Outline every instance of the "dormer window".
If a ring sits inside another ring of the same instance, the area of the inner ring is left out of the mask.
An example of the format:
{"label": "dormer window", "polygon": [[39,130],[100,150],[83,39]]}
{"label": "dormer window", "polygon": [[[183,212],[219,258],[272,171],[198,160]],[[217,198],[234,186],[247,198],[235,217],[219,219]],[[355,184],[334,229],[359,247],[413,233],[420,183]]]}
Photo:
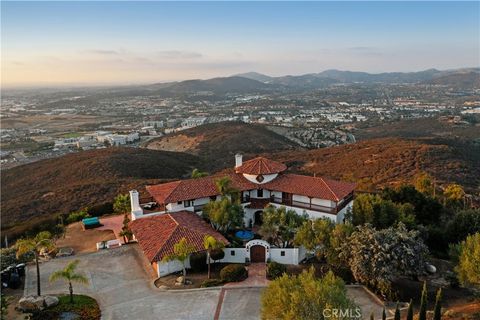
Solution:
{"label": "dormer window", "polygon": [[260,183],[264,181],[264,176],[260,174],[261,175],[257,175],[256,180]]}

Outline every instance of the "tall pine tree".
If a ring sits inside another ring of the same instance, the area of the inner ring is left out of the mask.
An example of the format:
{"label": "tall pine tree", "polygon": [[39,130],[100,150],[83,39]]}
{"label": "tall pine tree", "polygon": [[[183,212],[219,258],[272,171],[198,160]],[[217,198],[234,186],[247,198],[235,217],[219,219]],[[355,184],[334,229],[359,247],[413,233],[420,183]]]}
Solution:
{"label": "tall pine tree", "polygon": [[436,300],[435,304],[433,320],[441,320],[441,306],[442,294],[442,290],[443,289],[439,288],[436,295]]}
{"label": "tall pine tree", "polygon": [[427,300],[427,286],[426,282],[424,282],[421,297],[420,308],[419,315],[419,319],[417,320],[427,320],[427,305],[428,301]]}
{"label": "tall pine tree", "polygon": [[394,316],[394,320],[401,320],[400,315],[399,303],[397,302]]}
{"label": "tall pine tree", "polygon": [[413,301],[411,298],[409,305],[407,313],[407,317],[406,320],[413,320],[414,315],[413,308]]}

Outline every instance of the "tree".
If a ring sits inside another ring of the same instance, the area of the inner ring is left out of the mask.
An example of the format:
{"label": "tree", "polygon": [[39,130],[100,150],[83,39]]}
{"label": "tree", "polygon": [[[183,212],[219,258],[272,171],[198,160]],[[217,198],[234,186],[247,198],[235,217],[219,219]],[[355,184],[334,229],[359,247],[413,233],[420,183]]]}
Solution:
{"label": "tree", "polygon": [[244,211],[242,206],[240,204],[234,203],[227,197],[224,195],[220,201],[211,201],[205,205],[202,211],[203,217],[210,221],[211,225],[217,230],[224,233],[233,228],[243,226]]}
{"label": "tree", "polygon": [[128,194],[119,194],[114,200],[113,208],[115,213],[121,214],[125,214],[130,212],[131,210],[130,198]]}
{"label": "tree", "polygon": [[374,319],[374,315],[373,311],[370,315],[370,320],[376,320]]}
{"label": "tree", "polygon": [[400,312],[399,303],[397,302],[395,311],[394,316],[394,320],[401,320]]}
{"label": "tree", "polygon": [[326,257],[328,264],[337,268],[348,268],[348,262],[344,259],[342,257],[341,253],[344,248],[344,244],[348,242],[348,237],[352,234],[354,230],[354,226],[349,223],[342,224],[336,224],[330,236],[330,245],[327,249],[326,253]]}
{"label": "tree", "polygon": [[210,263],[212,251],[217,249],[221,249],[224,247],[224,243],[220,241],[219,241],[214,237],[210,235],[206,235],[204,238],[203,243],[204,243],[204,247],[207,251],[208,274],[208,279],[210,279],[211,275],[211,261]]}
{"label": "tree", "polygon": [[0,319],[2,320],[7,319],[6,317],[8,314],[8,307],[10,304],[11,297],[7,296],[2,292],[0,294],[1,302],[1,306]]}
{"label": "tree", "polygon": [[234,193],[238,192],[232,185],[232,183],[229,177],[227,176],[220,178],[215,181],[216,186],[218,191],[219,191],[222,196],[230,196]]}
{"label": "tree", "polygon": [[286,247],[292,247],[296,231],[307,219],[306,215],[299,215],[293,210],[288,210],[283,206],[277,208],[273,206],[268,206],[264,211],[262,216],[263,222],[260,231],[263,236],[268,239],[269,242],[279,247],[285,248]]}
{"label": "tree", "polygon": [[50,232],[42,231],[33,238],[22,239],[18,240],[16,244],[17,252],[17,257],[20,257],[28,253],[33,253],[36,265],[37,285],[37,295],[39,296],[41,295],[40,274],[39,259],[39,255],[42,250],[50,250],[54,248],[54,246]]}
{"label": "tree", "polygon": [[443,195],[447,205],[454,206],[459,206],[465,195],[465,191],[464,191],[463,187],[457,184],[450,184],[445,187],[443,191]]}
{"label": "tree", "polygon": [[434,310],[433,320],[441,320],[441,306],[442,294],[442,290],[443,289],[439,288],[436,295],[436,300]]}
{"label": "tree", "polygon": [[377,228],[385,228],[389,227],[395,223],[399,216],[399,208],[393,201],[382,199],[379,195],[361,194],[354,201],[352,213],[352,223],[355,225],[361,225],[367,223],[373,224],[372,225]]}
{"label": "tree", "polygon": [[203,172],[199,170],[196,168],[192,171],[191,178],[195,179],[204,177],[208,176],[208,173],[207,172]]}
{"label": "tree", "polygon": [[119,235],[123,237],[124,241],[124,243],[127,243],[131,241],[133,234],[134,233],[130,230],[129,225],[130,220],[127,213],[125,213],[123,221],[123,225]]}
{"label": "tree", "polygon": [[77,259],[68,263],[66,267],[51,274],[49,280],[52,282],[56,281],[60,279],[64,280],[64,281],[68,282],[69,287],[70,301],[73,305],[74,300],[73,299],[73,287],[72,283],[74,282],[86,285],[88,282],[88,278],[84,275],[80,273],[76,273],[76,269],[80,260]]}
{"label": "tree", "polygon": [[384,306],[382,313],[382,320],[386,320],[386,311]]}
{"label": "tree", "polygon": [[467,236],[480,232],[480,209],[469,209],[457,212],[453,217],[447,224],[446,231],[448,239],[450,243],[457,243],[464,240]]}
{"label": "tree", "polygon": [[378,290],[382,294],[386,296],[390,295],[391,283],[397,276],[409,276],[414,278],[424,273],[425,260],[428,250],[419,235],[419,232],[414,230],[408,231],[401,222],[397,227],[391,227],[387,229],[377,230],[368,225],[360,226],[351,235],[340,252],[341,258],[347,261],[351,271],[356,280]]}
{"label": "tree", "polygon": [[188,243],[186,238],[182,238],[179,242],[174,245],[174,253],[164,256],[162,260],[164,262],[168,262],[173,260],[177,260],[181,262],[182,264],[182,269],[183,277],[182,284],[184,284],[186,279],[186,262],[188,259],[190,254],[194,252],[195,252],[195,247],[192,245]]}
{"label": "tree", "polygon": [[300,320],[315,319],[324,319],[329,312],[329,319],[351,319],[349,315],[343,316],[330,312],[334,309],[343,310],[355,310],[358,319],[361,316],[359,308],[347,297],[345,285],[341,279],[335,276],[332,272],[328,272],[324,277],[319,279],[315,277],[313,267],[297,276],[284,274],[280,277],[270,282],[262,295],[261,304],[262,302],[261,315],[261,319],[296,319]]}
{"label": "tree", "polygon": [[460,245],[460,251],[459,260],[458,264],[455,269],[459,280],[462,285],[473,285],[480,286],[480,233],[477,232],[473,235],[468,236]]}
{"label": "tree", "polygon": [[321,258],[325,257],[327,252],[330,248],[330,238],[335,225],[330,219],[326,218],[320,218],[322,219],[306,220],[298,230],[295,236],[295,244],[299,246],[303,246],[310,251],[314,251],[317,257]]}
{"label": "tree", "polygon": [[413,303],[412,298],[409,303],[408,309],[407,312],[407,316],[406,320],[413,320],[414,316],[413,307]]}
{"label": "tree", "polygon": [[433,179],[429,174],[425,172],[420,172],[415,178],[415,189],[425,195],[433,197],[434,193],[434,188]]}
{"label": "tree", "polygon": [[421,296],[420,308],[419,315],[419,320],[426,320],[427,318],[427,305],[428,301],[427,292],[427,287],[426,282],[424,282],[422,291]]}

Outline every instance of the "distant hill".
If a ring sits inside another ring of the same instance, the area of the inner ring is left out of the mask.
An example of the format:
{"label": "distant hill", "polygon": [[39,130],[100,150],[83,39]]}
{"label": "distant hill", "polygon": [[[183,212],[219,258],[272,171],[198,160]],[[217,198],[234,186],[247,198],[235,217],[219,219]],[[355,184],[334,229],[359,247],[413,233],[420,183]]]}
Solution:
{"label": "distant hill", "polygon": [[265,128],[264,126],[239,122],[224,122],[220,123],[208,124],[177,132],[148,142],[147,148],[157,150],[162,150],[184,152],[198,156],[206,160],[211,170],[217,170],[234,165],[234,155],[239,152],[248,155],[264,153],[272,153],[285,150],[303,150],[301,147],[284,137]]}
{"label": "distant hill", "polygon": [[305,89],[311,89],[328,87],[329,85],[340,82],[339,81],[328,77],[320,77],[316,74],[305,74],[307,75],[293,76],[286,76],[273,78],[270,83],[289,87]]}
{"label": "distant hill", "polygon": [[182,94],[203,91],[211,92],[215,94],[238,93],[249,93],[262,92],[273,89],[271,86],[262,82],[246,78],[235,76],[232,77],[216,78],[205,80],[189,80],[168,84],[164,84],[158,89],[158,93],[171,94]]}
{"label": "distant hill", "polygon": [[126,192],[133,188],[142,187],[148,183],[156,183],[169,179],[176,179],[189,176],[194,167],[202,168],[201,160],[194,155],[134,148],[109,148],[97,150],[79,152],[52,159],[44,160],[1,171],[1,208],[2,230],[17,225],[13,229],[19,232],[33,224],[50,219],[60,213],[66,213],[80,209],[87,206],[109,202],[120,192]]}
{"label": "distant hill", "polygon": [[263,82],[268,82],[272,80],[274,78],[260,73],[254,72],[246,72],[248,73],[244,73],[235,75],[237,77],[241,77],[258,81]]}
{"label": "distant hill", "polygon": [[476,88],[480,88],[480,72],[469,71],[471,72],[461,72],[448,74],[439,76],[426,82],[428,83],[438,85],[445,85],[462,88],[469,88],[471,89]]}

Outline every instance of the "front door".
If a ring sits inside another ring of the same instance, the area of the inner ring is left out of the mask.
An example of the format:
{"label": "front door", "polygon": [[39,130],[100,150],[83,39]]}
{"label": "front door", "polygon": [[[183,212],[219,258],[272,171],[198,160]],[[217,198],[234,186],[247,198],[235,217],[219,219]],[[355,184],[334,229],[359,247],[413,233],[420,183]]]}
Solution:
{"label": "front door", "polygon": [[262,217],[263,211],[261,210],[257,211],[256,211],[254,215],[254,225],[260,226],[262,223]]}
{"label": "front door", "polygon": [[257,262],[265,262],[266,251],[264,246],[259,245],[255,245],[250,248],[250,259],[252,263]]}

